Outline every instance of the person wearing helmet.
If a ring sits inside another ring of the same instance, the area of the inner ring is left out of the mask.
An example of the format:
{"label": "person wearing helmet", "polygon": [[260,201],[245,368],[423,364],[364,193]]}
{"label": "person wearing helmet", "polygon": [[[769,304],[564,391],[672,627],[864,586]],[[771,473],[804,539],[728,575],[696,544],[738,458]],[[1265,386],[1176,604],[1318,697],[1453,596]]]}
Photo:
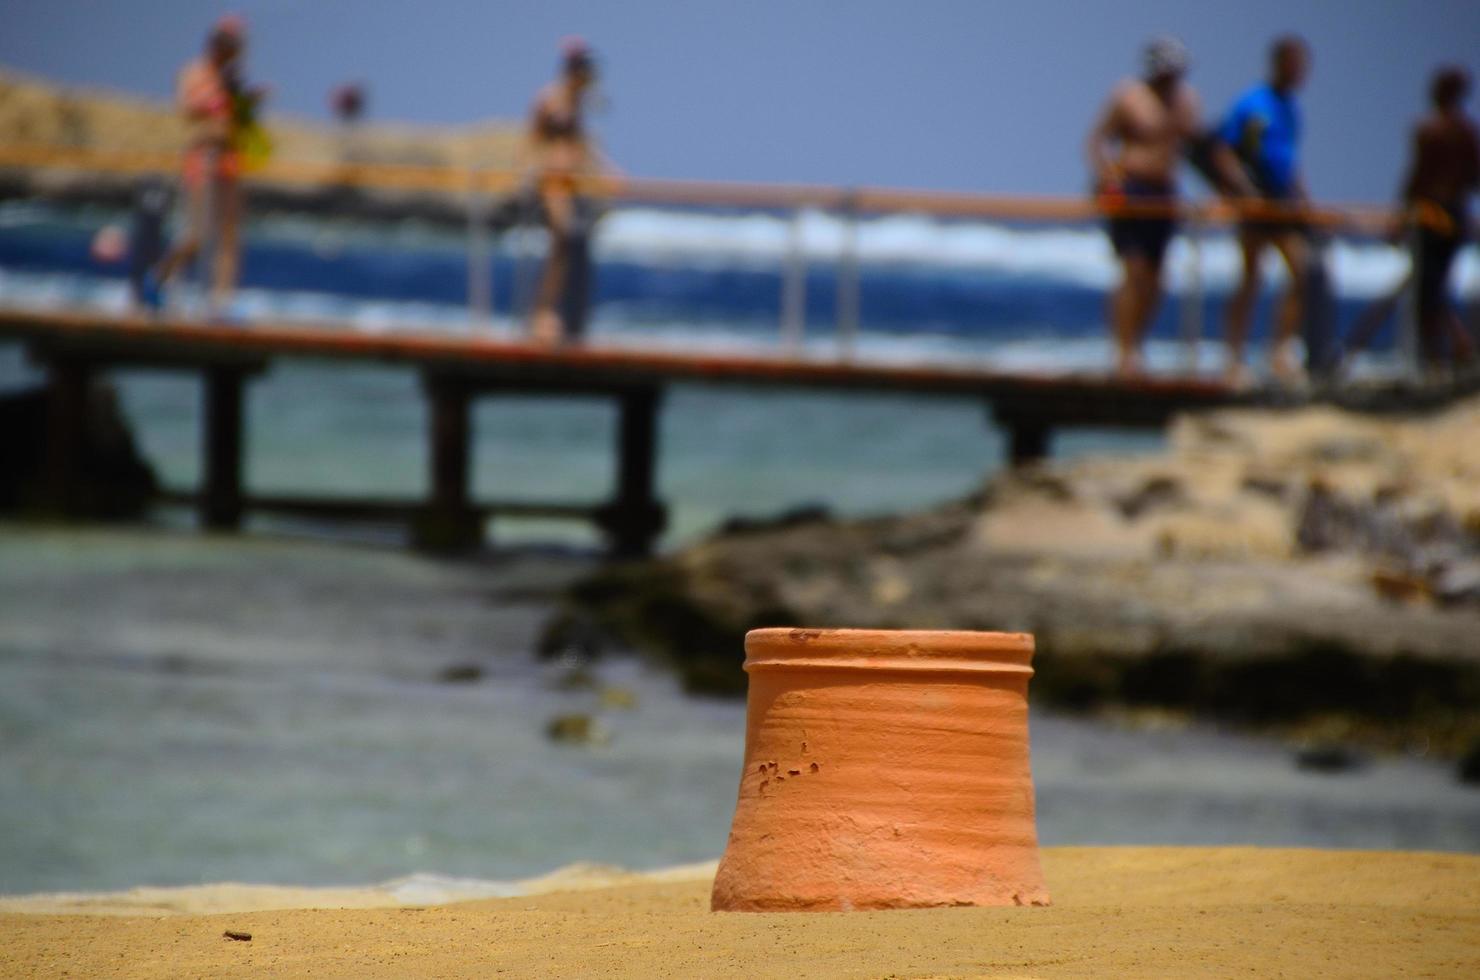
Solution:
{"label": "person wearing helmet", "polygon": [[1109,314],[1116,351],[1115,362],[1117,373],[1130,377],[1142,372],[1142,340],[1161,303],[1163,257],[1175,227],[1178,165],[1187,145],[1198,133],[1200,110],[1197,94],[1185,80],[1190,60],[1185,46],[1173,37],[1159,37],[1146,44],[1142,74],[1117,85],[1089,134],[1087,147],[1098,199],[1108,214],[1109,237],[1122,266],[1122,281],[1110,297]]}

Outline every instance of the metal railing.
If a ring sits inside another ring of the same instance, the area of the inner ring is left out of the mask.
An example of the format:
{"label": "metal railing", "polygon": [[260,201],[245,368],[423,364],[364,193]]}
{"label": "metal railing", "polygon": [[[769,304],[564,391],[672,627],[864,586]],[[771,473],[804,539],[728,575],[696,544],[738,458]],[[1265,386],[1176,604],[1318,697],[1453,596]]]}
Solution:
{"label": "metal railing", "polygon": [[[1295,207],[1261,201],[1206,200],[1191,202],[1089,200],[1081,197],[1014,196],[869,187],[841,187],[592,176],[579,180],[577,189],[600,199],[628,204],[770,210],[788,216],[779,308],[781,346],[789,353],[799,353],[805,333],[808,269],[802,222],[806,212],[830,213],[841,219],[841,242],[836,264],[836,332],[838,356],[848,358],[855,350],[861,315],[860,219],[869,214],[912,213],[940,218],[1079,224],[1114,216],[1175,218],[1180,221],[1189,254],[1189,276],[1178,317],[1186,370],[1196,370],[1197,342],[1204,330],[1203,242],[1209,229],[1249,221],[1298,221],[1329,233],[1382,234],[1395,218],[1391,208],[1362,204]],[[496,251],[487,220],[494,201],[527,188],[526,176],[511,170],[375,163],[274,160],[246,176],[253,184],[310,187],[341,187],[435,195],[462,202],[467,214],[468,314],[475,323],[489,323],[496,309],[491,262]],[[171,174],[179,167],[174,154],[95,150],[73,147],[0,145],[0,169],[74,170],[123,176]],[[527,261],[518,255],[509,305],[516,314],[532,295]],[[1400,350],[1416,347],[1413,302],[1401,303]]]}

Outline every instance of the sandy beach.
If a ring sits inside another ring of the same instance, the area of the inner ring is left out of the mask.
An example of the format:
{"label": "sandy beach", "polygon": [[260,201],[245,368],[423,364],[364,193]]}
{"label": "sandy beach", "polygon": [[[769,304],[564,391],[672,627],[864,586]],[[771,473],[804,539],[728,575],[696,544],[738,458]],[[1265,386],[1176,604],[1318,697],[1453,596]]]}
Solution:
{"label": "sandy beach", "polygon": [[[7,976],[161,976],[310,975],[318,977],[461,976],[949,977],[1262,975],[1323,976],[1474,976],[1480,968],[1480,857],[1420,853],[1180,848],[1048,848],[1043,859],[1055,904],[1043,909],[943,909],[884,913],[716,914],[708,912],[709,868],[696,866],[662,881],[625,882],[606,887],[428,907],[290,909],[193,915],[187,911],[126,915],[2,914],[0,972]],[[209,888],[194,890],[198,907],[217,908],[222,893]],[[251,934],[249,942],[224,937],[226,931]],[[346,907],[357,900],[348,892],[333,899]]]}
{"label": "sandy beach", "polygon": [[1097,19],[1072,2],[840,5],[260,4],[227,16],[187,4],[11,3],[0,38],[0,978],[697,978],[701,980],[1282,977],[1480,979],[1480,103],[1474,79],[1480,2],[1188,5],[1131,0]]}

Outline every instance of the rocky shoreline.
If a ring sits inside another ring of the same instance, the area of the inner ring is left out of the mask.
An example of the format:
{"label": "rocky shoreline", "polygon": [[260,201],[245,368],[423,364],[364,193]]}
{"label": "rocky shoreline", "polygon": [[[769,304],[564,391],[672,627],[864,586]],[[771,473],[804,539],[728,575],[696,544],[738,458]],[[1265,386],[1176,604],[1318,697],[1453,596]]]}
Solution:
{"label": "rocky shoreline", "polygon": [[1320,740],[1368,742],[1449,756],[1464,754],[1480,735],[1480,398],[1427,418],[1374,418],[1319,406],[1288,412],[1236,409],[1179,420],[1162,455],[1056,462],[1001,474],[972,497],[913,515],[839,522],[813,512],[768,526],[738,527],[661,559],[604,568],[574,585],[544,632],[544,653],[590,656],[630,648],[676,666],[690,691],[731,696],[744,692],[740,639],[748,628],[777,625],[1024,630],[1038,637],[1033,697],[1041,704],[1086,711],[1181,712]]}

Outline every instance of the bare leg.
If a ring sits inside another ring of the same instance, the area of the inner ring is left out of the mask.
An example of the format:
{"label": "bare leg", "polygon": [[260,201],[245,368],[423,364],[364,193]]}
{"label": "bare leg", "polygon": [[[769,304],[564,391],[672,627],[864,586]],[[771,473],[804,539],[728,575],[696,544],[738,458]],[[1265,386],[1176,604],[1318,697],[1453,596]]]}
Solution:
{"label": "bare leg", "polygon": [[1141,349],[1146,335],[1159,310],[1163,298],[1162,294],[1161,265],[1147,260],[1138,275],[1139,294],[1140,298],[1136,339],[1138,354]]}
{"label": "bare leg", "polygon": [[1273,376],[1284,381],[1297,381],[1304,374],[1292,355],[1293,340],[1301,331],[1305,297],[1309,276],[1310,246],[1307,238],[1300,231],[1286,231],[1275,238],[1274,244],[1284,260],[1289,274],[1289,287],[1282,300],[1276,323],[1276,331],[1270,350],[1270,365]]}
{"label": "bare leg", "polygon": [[208,195],[204,186],[198,183],[193,185],[187,182],[187,226],[184,236],[172,246],[154,268],[154,274],[159,283],[165,283],[196,258],[201,248],[208,217],[206,213]]}
{"label": "bare leg", "polygon": [[241,212],[241,194],[239,186],[234,180],[219,180],[216,191],[217,209],[217,232],[211,296],[211,305],[218,310],[228,301],[236,285],[239,263],[239,227]]}
{"label": "bare leg", "polygon": [[548,254],[532,313],[531,332],[534,339],[547,343],[560,343],[564,334],[564,325],[558,310],[565,285],[569,259],[566,246],[568,229],[573,218],[573,198],[569,193],[549,192],[543,198],[550,241]]}
{"label": "bare leg", "polygon": [[1261,282],[1260,262],[1265,237],[1257,231],[1243,229],[1240,233],[1240,244],[1242,255],[1242,278],[1232,297],[1226,313],[1225,332],[1227,347],[1227,363],[1224,376],[1231,384],[1242,386],[1248,382],[1248,375],[1244,363],[1246,341],[1254,303],[1259,293]]}
{"label": "bare leg", "polygon": [[1137,376],[1144,369],[1142,349],[1144,335],[1160,301],[1160,270],[1150,259],[1142,255],[1131,253],[1123,258],[1123,281],[1112,299],[1113,328],[1116,347],[1116,371],[1123,376]]}

